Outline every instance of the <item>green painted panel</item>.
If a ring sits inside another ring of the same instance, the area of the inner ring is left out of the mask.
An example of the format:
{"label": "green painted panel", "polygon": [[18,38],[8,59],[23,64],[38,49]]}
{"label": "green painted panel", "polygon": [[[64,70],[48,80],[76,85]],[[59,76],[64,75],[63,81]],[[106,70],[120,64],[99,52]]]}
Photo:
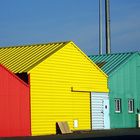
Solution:
{"label": "green painted panel", "polygon": [[[127,128],[136,127],[137,123],[137,116],[138,112],[137,111],[138,109],[140,114],[140,54],[137,52],[129,52],[127,53],[123,53],[99,55],[95,56],[93,55],[89,56],[91,60],[93,60],[103,71],[109,75],[109,81],[108,79],[109,84],[110,94],[109,93],[110,99],[110,114],[111,128]],[[120,98],[122,102],[122,109],[121,113],[115,113],[115,104],[114,99],[116,98]],[[128,99],[134,99],[134,113],[128,113]]]}
{"label": "green painted panel", "polygon": [[[138,100],[138,106],[140,110],[140,66],[137,66],[137,72],[136,70],[137,74],[136,72],[137,76],[136,74],[137,78],[137,86]],[[139,60],[139,62],[140,62],[140,61]],[[139,112],[140,114],[140,111]]]}
{"label": "green painted panel", "polygon": [[[111,128],[129,128],[136,127],[137,123],[136,114],[137,116],[137,109],[140,109],[140,66],[137,66],[140,61],[140,56],[138,55],[136,55],[136,56],[129,60],[128,62],[124,64],[115,72],[109,77],[110,98],[110,120]],[[122,108],[121,113],[115,113],[115,104],[114,99],[116,98],[120,98],[122,103]],[[134,113],[128,113],[128,99],[134,99]]]}
{"label": "green painted panel", "polygon": [[138,52],[130,52],[126,53],[121,53],[111,54],[95,55],[90,55],[89,58],[95,62],[103,71],[109,75],[110,75],[110,73],[117,69],[120,65],[126,61],[132,56],[136,54],[138,54]]}

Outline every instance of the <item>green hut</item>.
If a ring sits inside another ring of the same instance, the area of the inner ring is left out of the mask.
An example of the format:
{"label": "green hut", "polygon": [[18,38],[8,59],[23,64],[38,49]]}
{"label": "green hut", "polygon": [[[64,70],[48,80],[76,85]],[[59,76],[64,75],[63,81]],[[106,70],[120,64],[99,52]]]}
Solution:
{"label": "green hut", "polygon": [[137,127],[138,122],[138,115],[140,112],[140,54],[137,52],[130,52],[128,53],[107,54],[103,55],[93,55],[89,56],[91,60],[93,60],[109,77],[108,82],[110,91],[109,95],[110,105],[110,127],[113,128],[133,128]]}

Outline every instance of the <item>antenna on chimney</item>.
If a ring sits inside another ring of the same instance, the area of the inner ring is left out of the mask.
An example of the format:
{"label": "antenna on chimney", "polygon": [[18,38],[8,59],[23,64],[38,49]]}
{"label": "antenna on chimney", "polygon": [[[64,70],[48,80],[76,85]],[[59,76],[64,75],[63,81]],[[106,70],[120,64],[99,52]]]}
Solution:
{"label": "antenna on chimney", "polygon": [[99,55],[103,54],[102,53],[102,0],[99,0]]}
{"label": "antenna on chimney", "polygon": [[110,1],[109,0],[105,0],[105,17],[106,31],[106,54],[110,54],[111,52],[111,42],[110,29]]}

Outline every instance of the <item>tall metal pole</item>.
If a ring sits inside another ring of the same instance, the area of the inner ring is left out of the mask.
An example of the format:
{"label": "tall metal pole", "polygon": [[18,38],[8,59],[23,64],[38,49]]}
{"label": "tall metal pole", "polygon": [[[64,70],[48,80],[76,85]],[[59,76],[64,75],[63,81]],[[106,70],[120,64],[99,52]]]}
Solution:
{"label": "tall metal pole", "polygon": [[103,54],[102,53],[102,0],[99,0],[99,55]]}
{"label": "tall metal pole", "polygon": [[109,54],[111,53],[111,42],[110,29],[110,1],[109,0],[105,0],[105,16],[106,30],[106,53]]}

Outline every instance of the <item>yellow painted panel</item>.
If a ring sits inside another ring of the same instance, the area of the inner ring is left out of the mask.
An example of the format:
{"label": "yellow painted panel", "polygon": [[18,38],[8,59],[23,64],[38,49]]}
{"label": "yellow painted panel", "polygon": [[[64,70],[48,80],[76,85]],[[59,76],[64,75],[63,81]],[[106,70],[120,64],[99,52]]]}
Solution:
{"label": "yellow painted panel", "polygon": [[[107,83],[107,76],[98,69],[93,63],[88,60],[86,56],[81,53],[73,44],[69,43],[64,47],[48,58],[42,62],[30,71],[31,93],[31,123],[32,135],[37,135],[56,134],[56,121],[68,121],[71,130],[85,130],[91,128],[90,123],[90,91],[99,92],[108,92]],[[74,128],[73,122],[75,119],[78,120],[78,128]],[[72,91],[72,87],[73,89],[75,91]]]}

